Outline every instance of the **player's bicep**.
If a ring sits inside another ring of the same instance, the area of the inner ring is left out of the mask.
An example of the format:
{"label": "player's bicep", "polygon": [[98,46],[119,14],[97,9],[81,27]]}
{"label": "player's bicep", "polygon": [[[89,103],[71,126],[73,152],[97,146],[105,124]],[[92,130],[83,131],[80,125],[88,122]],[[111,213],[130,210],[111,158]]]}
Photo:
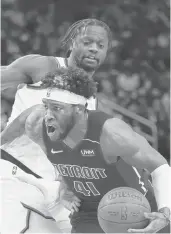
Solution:
{"label": "player's bicep", "polygon": [[114,118],[106,121],[103,131],[104,132],[106,133],[106,140],[107,144],[106,145],[111,151],[112,152],[118,156],[122,157],[125,162],[131,165],[142,169],[144,168],[151,172],[156,168],[161,165],[165,163],[167,163],[164,157],[158,152],[153,148],[151,146],[145,138],[137,133],[127,124],[123,121],[119,119]]}
{"label": "player's bicep", "polygon": [[160,166],[167,163],[166,159],[157,151],[152,147],[144,137],[135,132],[134,131],[135,139],[135,143],[137,146],[138,151],[130,157],[124,157],[124,160],[130,164],[134,164],[137,168],[143,168],[147,169],[150,173]]}
{"label": "player's bicep", "polygon": [[14,67],[13,66],[12,64],[6,67],[8,68],[5,69],[1,69],[1,90],[4,90],[10,88],[17,88],[17,86],[21,83],[29,83],[30,81],[29,77],[26,75],[19,65]]}
{"label": "player's bicep", "polygon": [[118,156],[122,157],[126,155],[131,155],[135,154],[138,150],[137,146],[134,143],[134,133],[131,128],[131,127],[121,120],[116,118],[111,118],[106,121],[103,127],[101,136],[100,141],[100,143],[104,156],[108,155],[108,157],[112,158],[112,157],[116,158]]}
{"label": "player's bicep", "polygon": [[[27,84],[31,83],[36,80],[39,75],[40,72],[45,69],[47,63],[47,59],[46,56],[37,55],[35,54],[30,54],[32,55],[27,55],[19,58],[17,59],[9,65],[5,67],[1,68],[2,90],[9,88],[13,87],[12,88],[16,87],[20,84],[23,83],[27,83]],[[39,81],[41,78],[38,80]]]}

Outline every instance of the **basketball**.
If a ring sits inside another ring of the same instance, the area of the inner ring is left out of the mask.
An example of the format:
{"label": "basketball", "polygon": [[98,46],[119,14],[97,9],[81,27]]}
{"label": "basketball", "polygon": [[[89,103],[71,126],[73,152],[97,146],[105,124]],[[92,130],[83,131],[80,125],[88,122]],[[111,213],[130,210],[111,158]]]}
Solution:
{"label": "basketball", "polygon": [[138,229],[144,228],[148,225],[149,221],[149,220],[144,217],[144,212],[151,212],[151,208],[149,203],[145,196],[142,193],[135,189],[128,187],[119,187],[110,191],[104,195],[99,204],[97,214],[99,223],[101,227],[105,233],[126,233],[129,228]]}

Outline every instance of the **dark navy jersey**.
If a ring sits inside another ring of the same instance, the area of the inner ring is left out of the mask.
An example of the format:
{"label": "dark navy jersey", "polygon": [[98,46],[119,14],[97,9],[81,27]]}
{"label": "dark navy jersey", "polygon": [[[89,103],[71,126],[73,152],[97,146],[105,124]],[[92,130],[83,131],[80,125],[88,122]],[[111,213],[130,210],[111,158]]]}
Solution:
{"label": "dark navy jersey", "polygon": [[104,195],[105,194],[112,189],[117,187],[126,186],[132,187],[138,190],[144,194],[146,193],[146,189],[137,170],[127,164],[120,158],[116,163],[110,164],[106,163],[99,143],[100,139],[101,131],[105,121],[112,117],[102,112],[90,111],[88,117],[88,121],[87,132],[83,140],[73,149],[71,149],[61,141],[56,142],[52,142],[48,139],[44,125],[44,140],[47,150],[47,154],[49,159],[52,163],[58,172],[63,176],[64,180],[70,189],[81,199],[83,204],[81,209],[96,209],[99,202]]}

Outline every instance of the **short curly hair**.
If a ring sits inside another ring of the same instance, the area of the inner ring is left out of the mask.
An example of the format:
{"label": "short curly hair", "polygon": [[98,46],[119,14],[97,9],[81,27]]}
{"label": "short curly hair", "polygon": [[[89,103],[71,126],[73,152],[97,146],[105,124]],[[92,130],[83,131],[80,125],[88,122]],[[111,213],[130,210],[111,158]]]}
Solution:
{"label": "short curly hair", "polygon": [[83,97],[89,98],[94,95],[97,91],[97,87],[96,82],[89,78],[88,74],[82,69],[67,67],[69,68],[59,68],[53,73],[49,73],[40,81],[42,82],[40,86],[42,88],[56,88],[66,90],[74,93],[78,95],[85,96]]}

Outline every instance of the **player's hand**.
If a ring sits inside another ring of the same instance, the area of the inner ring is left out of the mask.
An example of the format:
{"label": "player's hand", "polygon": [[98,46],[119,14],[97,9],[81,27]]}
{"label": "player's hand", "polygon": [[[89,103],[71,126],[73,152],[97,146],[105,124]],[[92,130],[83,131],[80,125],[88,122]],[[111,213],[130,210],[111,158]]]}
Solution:
{"label": "player's hand", "polygon": [[81,201],[80,199],[76,197],[72,191],[70,191],[66,188],[62,189],[61,189],[59,193],[60,200],[61,204],[63,204],[64,207],[71,211],[71,214],[75,212],[75,211],[78,212],[79,210],[80,205]]}
{"label": "player's hand", "polygon": [[81,201],[77,196],[75,196],[73,192],[69,190],[63,179],[60,179],[61,183],[59,189],[59,193],[60,201],[63,205],[66,208],[71,211],[72,214],[74,211],[78,212],[79,210],[80,205]]}
{"label": "player's hand", "polygon": [[159,212],[153,212],[151,213],[144,213],[144,215],[148,220],[149,218],[150,222],[148,226],[146,228],[142,229],[128,229],[128,232],[131,233],[156,233],[168,225],[169,223],[168,219],[165,217],[163,213]]}

